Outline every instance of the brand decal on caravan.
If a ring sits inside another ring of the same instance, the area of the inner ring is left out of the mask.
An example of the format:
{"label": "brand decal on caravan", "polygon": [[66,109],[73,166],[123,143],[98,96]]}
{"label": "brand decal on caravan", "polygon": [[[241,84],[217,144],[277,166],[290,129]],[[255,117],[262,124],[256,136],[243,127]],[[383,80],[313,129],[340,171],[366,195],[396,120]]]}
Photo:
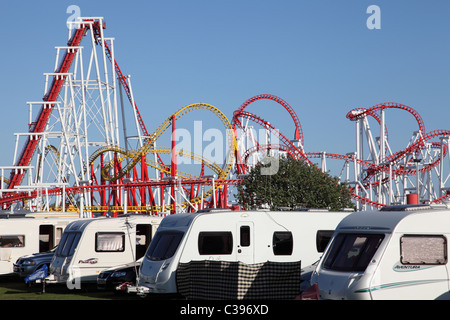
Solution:
{"label": "brand decal on caravan", "polygon": [[417,271],[426,269],[434,267],[434,266],[413,265],[404,265],[399,262],[397,262],[393,267],[392,269],[396,272],[404,272]]}
{"label": "brand decal on caravan", "polygon": [[98,263],[98,259],[96,258],[91,258],[89,259],[83,260],[79,260],[78,263],[81,264],[96,264]]}

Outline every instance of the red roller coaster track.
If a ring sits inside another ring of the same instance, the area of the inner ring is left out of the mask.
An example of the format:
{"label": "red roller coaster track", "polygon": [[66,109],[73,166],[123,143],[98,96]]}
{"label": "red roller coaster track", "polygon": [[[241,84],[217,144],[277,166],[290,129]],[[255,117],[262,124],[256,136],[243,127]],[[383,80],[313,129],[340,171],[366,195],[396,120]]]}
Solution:
{"label": "red roller coaster track", "polygon": [[[300,141],[301,145],[304,146],[304,140],[302,128],[298,117],[293,108],[284,100],[274,95],[268,94],[259,94],[248,99],[233,113],[232,124],[236,137],[238,128],[244,128],[240,118],[249,119],[267,129],[273,134],[278,137],[287,149],[289,154],[292,155],[296,154],[295,158],[302,157],[309,162],[308,158],[304,156],[303,148],[300,149],[296,146],[284,135],[267,121],[260,117],[252,113],[245,111],[245,109],[252,103],[264,99],[271,100],[276,102],[287,110],[294,123],[295,128],[293,140]],[[240,150],[236,150],[236,170],[239,175],[247,172],[247,165],[248,155],[243,157]]]}
{"label": "red roller coaster track", "polygon": [[[67,75],[66,74],[69,70],[82,39],[86,33],[86,25],[82,24],[80,28],[76,30],[72,37],[68,43],[68,47],[74,47],[74,49],[67,51],[62,62],[56,72],[58,75],[54,76],[50,89],[43,99],[43,101],[48,102],[56,101]],[[34,126],[30,127],[30,133],[36,133],[37,135],[32,135],[28,138],[16,164],[18,166],[28,166],[30,163],[40,138],[39,133],[42,133],[51,115],[54,105],[52,104],[43,104]],[[24,171],[12,171],[9,185],[9,189],[12,189],[20,184],[25,173]]]}
{"label": "red roller coaster track", "polygon": [[304,144],[303,138],[303,134],[301,126],[299,119],[297,115],[291,106],[285,101],[279,97],[269,94],[260,94],[262,95],[257,95],[248,99],[234,112],[233,117],[232,124],[234,125],[238,124],[241,126],[239,119],[240,115],[244,110],[248,106],[252,103],[256,101],[264,99],[268,99],[276,102],[285,108],[288,112],[294,122],[295,126],[294,139],[301,141],[302,145]]}
{"label": "red roller coaster track", "polygon": [[[350,156],[332,153],[316,152],[304,152],[295,147],[281,132],[279,134],[281,145],[259,145],[250,149],[246,150],[242,156],[242,163],[238,168],[242,174],[248,170],[247,163],[249,157],[252,153],[259,152],[271,149],[277,149],[285,152],[292,157],[297,157],[300,155],[307,159],[311,163],[309,159],[320,158],[334,159],[349,162],[355,162],[367,169],[367,175],[363,182],[366,181],[364,187],[369,188],[369,184],[373,188],[380,184],[385,184],[390,180],[386,177],[381,181],[376,181],[369,183],[371,178],[382,172],[388,173],[390,169],[390,165],[394,165],[407,156],[421,151],[425,143],[436,137],[446,137],[450,136],[450,131],[446,130],[437,130],[426,133],[424,121],[417,111],[410,107],[402,104],[391,102],[377,104],[371,108],[357,108],[348,112],[346,116],[350,121],[356,121],[368,116],[372,116],[381,125],[382,121],[379,112],[386,109],[398,109],[403,110],[411,114],[417,122],[419,130],[422,134],[415,142],[406,148],[393,154],[386,158],[382,165],[377,164]],[[236,127],[243,127],[238,118],[245,118],[253,121],[270,130],[274,130],[270,123],[256,115],[245,111],[244,110],[250,103],[262,99],[269,99],[278,102],[288,110],[296,126],[296,137],[297,138],[301,137],[297,133],[301,131],[300,123],[293,109],[281,99],[272,95],[258,95],[247,100],[233,113],[233,125]],[[428,163],[418,170],[400,166],[391,170],[393,176],[403,177],[407,176],[427,173],[438,166],[441,161],[440,157]],[[353,193],[351,194],[356,201],[376,207],[381,207],[387,205],[376,202]],[[431,202],[439,203],[448,198],[449,194],[445,194]],[[444,145],[442,149],[442,154],[441,158],[448,154],[448,148]],[[441,143],[437,142],[432,142],[432,148],[441,148]],[[387,128],[385,124],[386,139],[387,137]]]}

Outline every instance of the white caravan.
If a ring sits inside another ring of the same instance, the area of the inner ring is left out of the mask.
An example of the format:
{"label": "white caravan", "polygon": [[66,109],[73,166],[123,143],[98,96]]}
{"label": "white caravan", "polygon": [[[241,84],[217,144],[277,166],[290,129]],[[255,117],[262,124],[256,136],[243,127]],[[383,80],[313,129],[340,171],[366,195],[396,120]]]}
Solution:
{"label": "white caravan", "polygon": [[13,266],[19,257],[35,253],[48,251],[58,245],[64,230],[67,225],[78,218],[64,217],[58,217],[36,218],[24,216],[18,217],[14,217],[14,215],[6,215],[0,219],[0,275],[10,274],[13,273]]}
{"label": "white caravan", "polygon": [[271,261],[278,262],[290,262],[301,261],[302,265],[306,266],[318,261],[335,228],[342,219],[350,213],[344,212],[317,211],[240,211],[180,214],[167,216],[162,222],[152,241],[141,265],[137,287],[130,290],[136,290],[138,294],[157,293],[177,293],[175,272],[179,263],[185,263],[196,260],[238,261],[249,264]]}
{"label": "white caravan", "polygon": [[102,217],[75,221],[68,225],[66,229],[50,266],[50,281],[70,284],[75,286],[83,282],[96,282],[98,274],[103,270],[117,265],[126,264],[135,261],[144,255],[154,233],[163,217],[130,214],[112,218]]}
{"label": "white caravan", "polygon": [[347,217],[339,224],[331,241],[311,278],[311,285],[317,284],[321,299],[349,299],[360,300],[371,299],[375,300],[404,299],[449,299],[448,240],[450,233],[450,212],[447,208],[416,205],[417,206],[393,206],[384,208],[379,211],[358,212]]}

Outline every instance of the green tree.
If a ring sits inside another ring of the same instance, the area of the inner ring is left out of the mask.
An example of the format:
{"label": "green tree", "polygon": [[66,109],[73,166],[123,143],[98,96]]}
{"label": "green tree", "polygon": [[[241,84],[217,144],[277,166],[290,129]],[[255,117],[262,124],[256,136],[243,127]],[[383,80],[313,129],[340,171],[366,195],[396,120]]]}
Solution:
{"label": "green tree", "polygon": [[328,174],[309,164],[302,160],[297,160],[290,158],[272,158],[266,157],[263,161],[251,169],[249,173],[238,186],[238,191],[237,198],[240,205],[249,209],[264,208],[269,208],[272,210],[276,210],[281,207],[287,207],[292,209],[299,208],[325,208],[334,211],[344,208],[356,208],[351,200],[351,192],[347,185],[340,183],[339,179]]}

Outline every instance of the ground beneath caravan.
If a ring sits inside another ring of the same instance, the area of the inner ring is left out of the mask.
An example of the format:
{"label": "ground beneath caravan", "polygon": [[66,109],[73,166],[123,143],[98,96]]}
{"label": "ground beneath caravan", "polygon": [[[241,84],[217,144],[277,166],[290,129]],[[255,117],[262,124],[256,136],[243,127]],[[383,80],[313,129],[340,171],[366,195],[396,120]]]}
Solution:
{"label": "ground beneath caravan", "polygon": [[[98,290],[94,284],[92,285],[85,286],[78,290],[69,290],[66,285],[48,284],[45,287],[45,292],[43,292],[43,284],[35,284],[31,287],[25,284],[24,280],[17,277],[0,277],[0,300],[141,300],[143,299],[133,294],[114,294],[113,292],[109,291]],[[152,297],[147,297],[148,299],[152,299]]]}

